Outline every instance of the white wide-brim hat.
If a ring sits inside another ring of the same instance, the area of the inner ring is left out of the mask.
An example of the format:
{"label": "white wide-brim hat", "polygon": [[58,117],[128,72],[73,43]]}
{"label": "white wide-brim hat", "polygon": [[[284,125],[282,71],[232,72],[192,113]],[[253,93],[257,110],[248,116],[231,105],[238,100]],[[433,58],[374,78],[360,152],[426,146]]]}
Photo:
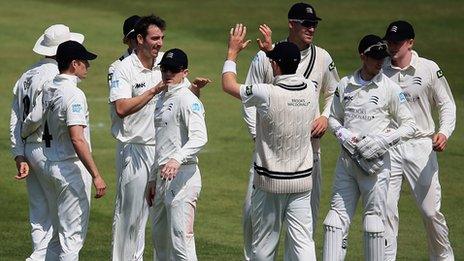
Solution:
{"label": "white wide-brim hat", "polygon": [[84,40],[84,35],[77,33],[70,32],[69,27],[62,24],[56,24],[47,28],[37,41],[33,49],[35,53],[46,56],[52,56],[56,55],[56,50],[57,52],[58,45],[66,41],[71,40],[78,42],[82,44]]}

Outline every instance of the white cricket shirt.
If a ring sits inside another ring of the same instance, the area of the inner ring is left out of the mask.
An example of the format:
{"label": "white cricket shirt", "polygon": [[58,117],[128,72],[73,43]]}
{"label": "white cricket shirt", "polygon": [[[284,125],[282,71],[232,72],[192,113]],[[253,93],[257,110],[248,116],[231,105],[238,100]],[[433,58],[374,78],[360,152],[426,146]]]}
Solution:
{"label": "white cricket shirt", "polygon": [[330,115],[329,120],[329,125],[333,132],[342,126],[350,131],[355,135],[364,136],[379,134],[385,132],[391,120],[398,122],[400,126],[397,131],[401,133],[401,137],[412,136],[415,130],[415,125],[413,117],[409,109],[404,95],[399,86],[381,72],[375,76],[372,80],[362,86],[359,74],[359,70],[352,75],[343,78],[340,82],[335,93]]}
{"label": "white cricket shirt", "polygon": [[[116,65],[112,79],[109,97],[109,102],[113,102],[120,99],[136,97],[156,85],[162,80],[160,68],[158,65],[164,53],[162,52],[159,53],[152,69],[145,68],[140,61],[135,52]],[[110,107],[112,123],[111,131],[113,136],[121,142],[128,143],[133,143],[147,145],[155,145],[154,113],[156,100],[158,96],[156,96],[137,112],[122,118],[117,115],[113,103]]]}
{"label": "white cricket shirt", "polygon": [[[306,49],[301,51],[301,60],[297,69],[296,74],[302,75],[306,78],[312,81],[316,89],[317,97],[322,93],[324,98],[324,102],[321,115],[322,115],[328,118],[330,113],[330,106],[332,102],[333,96],[339,80],[338,72],[332,59],[328,52],[324,49],[312,44]],[[245,83],[245,84],[268,83],[272,83],[274,78],[272,68],[269,59],[263,51],[259,51],[253,59],[250,66]],[[244,108],[244,119],[251,135],[255,138],[256,132],[255,128],[256,122],[256,111],[254,107]],[[319,116],[320,111],[318,105],[317,109],[317,113]]]}
{"label": "white cricket shirt", "polygon": [[85,95],[76,85],[80,81],[77,76],[64,74],[59,74],[53,80],[44,87],[43,104],[45,111],[44,136],[43,140],[44,146],[44,153],[48,161],[62,161],[78,157],[73,146],[68,127],[78,125],[84,126],[84,136],[90,147],[89,113]]}
{"label": "white cricket shirt", "polygon": [[199,99],[189,90],[190,82],[185,80],[177,85],[169,86],[167,91],[161,92],[157,101],[155,113],[156,145],[156,160],[157,166],[165,164],[168,160],[172,158],[182,164],[198,163],[197,154],[207,142],[207,131],[205,121],[205,111],[203,105]]}
{"label": "white cricket shirt", "polygon": [[443,134],[448,138],[450,137],[455,128],[456,118],[456,106],[448,83],[443,73],[437,64],[432,61],[418,56],[416,52],[412,50],[412,57],[410,65],[403,69],[393,66],[390,58],[387,59],[382,70],[388,77],[399,85],[402,89],[408,102],[417,125],[417,130],[414,137],[418,138],[425,137],[431,137],[435,132],[435,124],[432,115],[432,109],[437,106],[439,117],[439,132]]}
{"label": "white cricket shirt", "polygon": [[24,143],[40,143],[42,140],[42,128],[40,122],[29,131],[27,138],[24,141],[21,136],[21,132],[23,128],[23,123],[29,115],[34,107],[40,106],[40,116],[42,112],[41,101],[42,100],[37,98],[42,91],[43,85],[44,83],[53,79],[58,73],[57,62],[53,59],[49,58],[45,58],[30,67],[18,80],[13,89],[13,100],[10,121],[10,133],[11,147],[13,156],[24,155]]}
{"label": "white cricket shirt", "polygon": [[122,55],[109,66],[108,71],[108,85],[111,89],[111,83],[113,74],[115,69],[120,62],[127,57],[133,52],[128,49],[122,54]]}

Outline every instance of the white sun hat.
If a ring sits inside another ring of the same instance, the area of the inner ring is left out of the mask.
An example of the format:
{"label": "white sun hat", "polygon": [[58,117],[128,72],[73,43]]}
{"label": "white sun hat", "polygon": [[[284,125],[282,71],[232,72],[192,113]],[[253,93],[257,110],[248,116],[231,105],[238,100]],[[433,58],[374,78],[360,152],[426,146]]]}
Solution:
{"label": "white sun hat", "polygon": [[46,56],[52,56],[56,55],[58,45],[66,41],[71,40],[78,42],[82,44],[84,40],[84,35],[77,33],[70,32],[69,27],[62,24],[56,24],[47,28],[37,41],[33,49],[35,53]]}

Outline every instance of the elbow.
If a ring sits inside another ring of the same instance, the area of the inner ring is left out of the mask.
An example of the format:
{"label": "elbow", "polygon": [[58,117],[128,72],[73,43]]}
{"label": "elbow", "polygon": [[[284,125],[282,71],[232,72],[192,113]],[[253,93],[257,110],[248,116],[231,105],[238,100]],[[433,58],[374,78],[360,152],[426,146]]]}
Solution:
{"label": "elbow", "polygon": [[127,112],[120,107],[122,106],[115,106],[115,110],[116,114],[119,118],[123,118],[127,116]]}
{"label": "elbow", "polygon": [[79,147],[80,145],[85,143],[85,139],[84,141],[83,137],[71,137],[71,141],[74,147]]}

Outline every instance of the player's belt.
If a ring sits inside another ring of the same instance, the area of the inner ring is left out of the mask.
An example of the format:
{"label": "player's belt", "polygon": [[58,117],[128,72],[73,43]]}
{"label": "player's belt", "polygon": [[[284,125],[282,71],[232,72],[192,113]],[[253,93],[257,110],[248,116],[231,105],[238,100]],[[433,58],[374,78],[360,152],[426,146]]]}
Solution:
{"label": "player's belt", "polygon": [[257,174],[271,178],[276,179],[297,179],[307,177],[311,175],[312,173],[312,167],[308,169],[294,172],[280,172],[268,170],[267,168],[261,167],[254,163],[254,168]]}

